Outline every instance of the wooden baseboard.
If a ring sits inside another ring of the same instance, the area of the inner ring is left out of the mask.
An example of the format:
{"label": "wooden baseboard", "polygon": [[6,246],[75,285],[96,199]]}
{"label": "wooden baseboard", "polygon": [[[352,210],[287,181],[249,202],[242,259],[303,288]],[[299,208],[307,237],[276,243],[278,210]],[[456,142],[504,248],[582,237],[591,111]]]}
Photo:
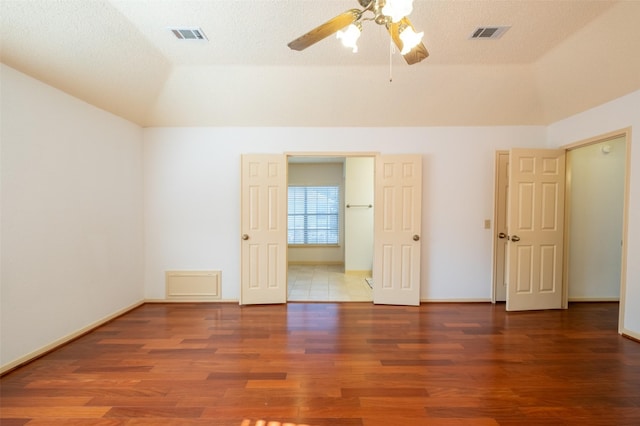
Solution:
{"label": "wooden baseboard", "polygon": [[594,303],[601,302],[619,302],[619,297],[600,297],[596,298],[582,297],[574,297],[568,299],[568,303],[575,302],[596,302]]}
{"label": "wooden baseboard", "polygon": [[11,362],[0,367],[0,377],[55,350],[64,345],[119,317],[136,308],[144,304],[144,301],[139,301],[110,315],[96,321],[72,333],[62,337],[54,341]]}
{"label": "wooden baseboard", "polygon": [[178,299],[180,300],[172,299],[145,299],[143,303],[150,303],[159,304],[166,303],[164,304],[187,303],[211,303],[209,304],[231,303],[238,304],[240,300],[234,299],[225,299],[213,300],[191,299],[193,300],[185,299]]}
{"label": "wooden baseboard", "polygon": [[633,332],[633,331],[625,329],[621,329],[623,330],[619,333],[626,338],[634,341],[640,343],[640,333]]}
{"label": "wooden baseboard", "polygon": [[372,277],[372,271],[370,270],[346,270],[344,273],[347,275],[351,275],[367,277]]}
{"label": "wooden baseboard", "polygon": [[491,298],[486,298],[488,299],[421,299],[420,302],[423,303],[492,303]]}

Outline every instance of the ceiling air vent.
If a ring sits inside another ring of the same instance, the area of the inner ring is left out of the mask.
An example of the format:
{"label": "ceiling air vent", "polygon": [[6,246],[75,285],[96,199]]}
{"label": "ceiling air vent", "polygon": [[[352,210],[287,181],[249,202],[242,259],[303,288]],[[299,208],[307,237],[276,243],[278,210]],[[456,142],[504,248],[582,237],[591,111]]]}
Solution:
{"label": "ceiling air vent", "polygon": [[487,26],[488,27],[479,27],[471,34],[470,39],[497,39],[501,37],[511,26],[495,26],[491,27]]}
{"label": "ceiling air vent", "polygon": [[181,40],[208,40],[202,29],[194,27],[184,27],[180,28],[168,28],[175,36],[177,38]]}

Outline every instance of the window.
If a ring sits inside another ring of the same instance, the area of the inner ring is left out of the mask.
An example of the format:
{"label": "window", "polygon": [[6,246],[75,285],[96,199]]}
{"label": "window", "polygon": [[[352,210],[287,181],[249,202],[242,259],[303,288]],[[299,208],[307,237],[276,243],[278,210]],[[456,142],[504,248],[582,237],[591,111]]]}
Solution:
{"label": "window", "polygon": [[288,244],[313,245],[334,245],[339,243],[339,186],[288,186]]}

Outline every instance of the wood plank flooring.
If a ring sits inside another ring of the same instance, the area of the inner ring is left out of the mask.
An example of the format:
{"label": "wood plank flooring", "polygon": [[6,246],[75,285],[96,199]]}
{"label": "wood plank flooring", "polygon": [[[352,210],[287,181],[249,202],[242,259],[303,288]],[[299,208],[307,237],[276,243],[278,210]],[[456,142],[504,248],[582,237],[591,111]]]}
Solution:
{"label": "wood plank flooring", "polygon": [[617,303],[572,304],[569,310],[519,313],[505,313],[504,305],[478,304],[424,304],[419,307],[376,306],[369,303],[293,303],[282,305],[241,307],[234,304],[146,304],[83,337],[1,378],[1,425],[211,425],[249,426],[308,425],[636,425],[640,424],[640,344],[617,335]]}

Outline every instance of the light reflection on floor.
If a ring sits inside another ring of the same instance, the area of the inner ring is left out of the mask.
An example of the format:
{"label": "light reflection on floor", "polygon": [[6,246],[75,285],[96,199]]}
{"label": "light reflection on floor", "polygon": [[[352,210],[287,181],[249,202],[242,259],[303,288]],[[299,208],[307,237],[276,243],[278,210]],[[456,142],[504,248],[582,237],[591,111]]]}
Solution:
{"label": "light reflection on floor", "polygon": [[254,423],[251,423],[251,420],[250,420],[244,419],[246,420],[243,420],[240,426],[311,426],[307,424],[300,424],[288,422],[268,421],[262,420],[258,420]]}

